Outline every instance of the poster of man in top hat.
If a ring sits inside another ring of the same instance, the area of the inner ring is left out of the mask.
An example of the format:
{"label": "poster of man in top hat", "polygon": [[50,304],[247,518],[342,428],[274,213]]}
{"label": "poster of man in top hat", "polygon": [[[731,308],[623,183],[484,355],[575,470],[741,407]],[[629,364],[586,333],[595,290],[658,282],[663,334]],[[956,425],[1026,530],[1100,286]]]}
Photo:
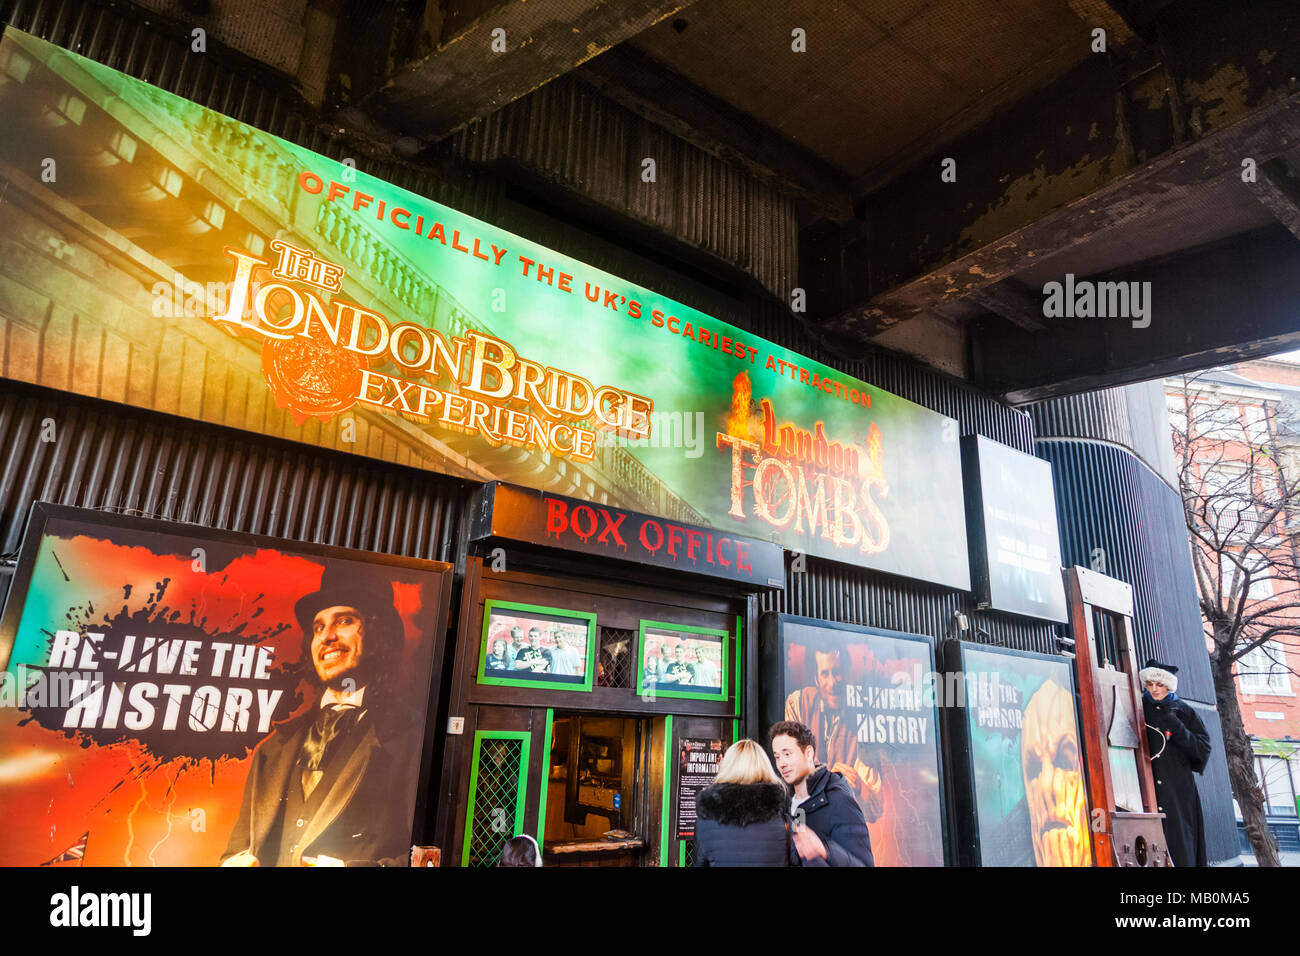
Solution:
{"label": "poster of man in top hat", "polygon": [[323,572],[319,589],[297,600],[294,613],[302,632],[303,676],[319,690],[316,706],[274,731],[256,748],[245,784],[242,806],[223,858],[223,865],[399,865],[405,862],[411,841],[412,805],[420,759],[421,726],[417,715],[403,707],[393,688],[403,643],[403,624],[394,604],[392,585],[381,577],[382,570],[332,564]]}

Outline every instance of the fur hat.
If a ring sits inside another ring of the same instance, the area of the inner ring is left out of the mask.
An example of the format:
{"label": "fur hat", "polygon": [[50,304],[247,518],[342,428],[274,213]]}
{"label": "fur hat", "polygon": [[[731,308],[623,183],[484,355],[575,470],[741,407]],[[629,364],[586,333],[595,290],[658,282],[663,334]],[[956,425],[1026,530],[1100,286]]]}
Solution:
{"label": "fur hat", "polygon": [[1178,667],[1162,663],[1153,658],[1147,661],[1145,666],[1139,672],[1139,679],[1144,683],[1151,681],[1157,682],[1165,686],[1172,693],[1176,693],[1178,682],[1177,675]]}

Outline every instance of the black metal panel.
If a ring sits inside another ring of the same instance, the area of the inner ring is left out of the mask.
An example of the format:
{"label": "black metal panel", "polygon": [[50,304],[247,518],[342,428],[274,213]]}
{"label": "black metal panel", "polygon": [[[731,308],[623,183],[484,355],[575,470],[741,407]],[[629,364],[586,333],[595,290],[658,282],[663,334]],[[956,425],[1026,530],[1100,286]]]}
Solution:
{"label": "black metal panel", "polygon": [[1217,711],[1212,705],[1188,700],[1189,705],[1197,711],[1211,738],[1211,754],[1204,773],[1195,777],[1204,817],[1207,846],[1207,857],[1210,862],[1230,861],[1239,856],[1240,846],[1220,722]]}
{"label": "black metal panel", "polygon": [[[230,530],[450,562],[459,560],[471,487],[454,479],[153,413],[0,381],[0,446],[7,452],[0,466],[0,553],[10,558],[17,551],[31,502],[39,500],[191,523]],[[7,572],[0,587],[8,590]]]}

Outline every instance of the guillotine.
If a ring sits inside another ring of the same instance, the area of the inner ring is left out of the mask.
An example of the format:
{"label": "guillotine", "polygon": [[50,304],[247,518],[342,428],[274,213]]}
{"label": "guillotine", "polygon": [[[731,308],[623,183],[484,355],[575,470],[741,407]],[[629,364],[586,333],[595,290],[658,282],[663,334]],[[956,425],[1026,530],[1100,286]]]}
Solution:
{"label": "guillotine", "polygon": [[1093,815],[1093,861],[1096,866],[1158,867],[1171,865],[1163,832],[1164,814],[1158,811],[1141,701],[1141,691],[1132,627],[1134,608],[1131,586],[1123,581],[1077,566],[1064,571],[1075,656],[1090,803]]}

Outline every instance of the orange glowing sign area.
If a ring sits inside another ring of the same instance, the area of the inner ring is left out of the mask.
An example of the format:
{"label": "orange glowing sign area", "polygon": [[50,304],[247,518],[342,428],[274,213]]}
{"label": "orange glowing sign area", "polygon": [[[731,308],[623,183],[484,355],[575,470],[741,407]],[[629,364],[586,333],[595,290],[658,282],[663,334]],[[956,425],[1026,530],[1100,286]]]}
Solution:
{"label": "orange glowing sign area", "polygon": [[[231,333],[262,337],[262,371],[278,405],[291,411],[300,424],[315,416],[324,422],[358,404],[478,436],[495,447],[505,444],[528,446],[579,460],[593,460],[599,431],[611,432],[630,439],[650,438],[652,399],[608,385],[597,386],[583,377],[525,358],[505,340],[474,329],[452,338],[416,322],[391,323],[384,315],[340,298],[344,268],[278,239],[270,245],[278,257],[272,262],[230,247],[224,250],[235,262],[225,311],[210,320]],[[395,365],[399,375],[378,370]]]}
{"label": "orange glowing sign area", "polygon": [[731,450],[731,503],[730,516],[747,520],[750,513],[773,528],[829,541],[837,548],[856,548],[869,555],[888,548],[891,530],[877,500],[887,497],[889,488],[882,469],[882,435],[873,421],[864,442],[843,442],[827,437],[824,422],[816,421],[811,430],[778,420],[770,398],[760,399],[755,410],[748,373],[740,372],[733,382],[732,405],[725,432],[717,433],[717,448]]}

